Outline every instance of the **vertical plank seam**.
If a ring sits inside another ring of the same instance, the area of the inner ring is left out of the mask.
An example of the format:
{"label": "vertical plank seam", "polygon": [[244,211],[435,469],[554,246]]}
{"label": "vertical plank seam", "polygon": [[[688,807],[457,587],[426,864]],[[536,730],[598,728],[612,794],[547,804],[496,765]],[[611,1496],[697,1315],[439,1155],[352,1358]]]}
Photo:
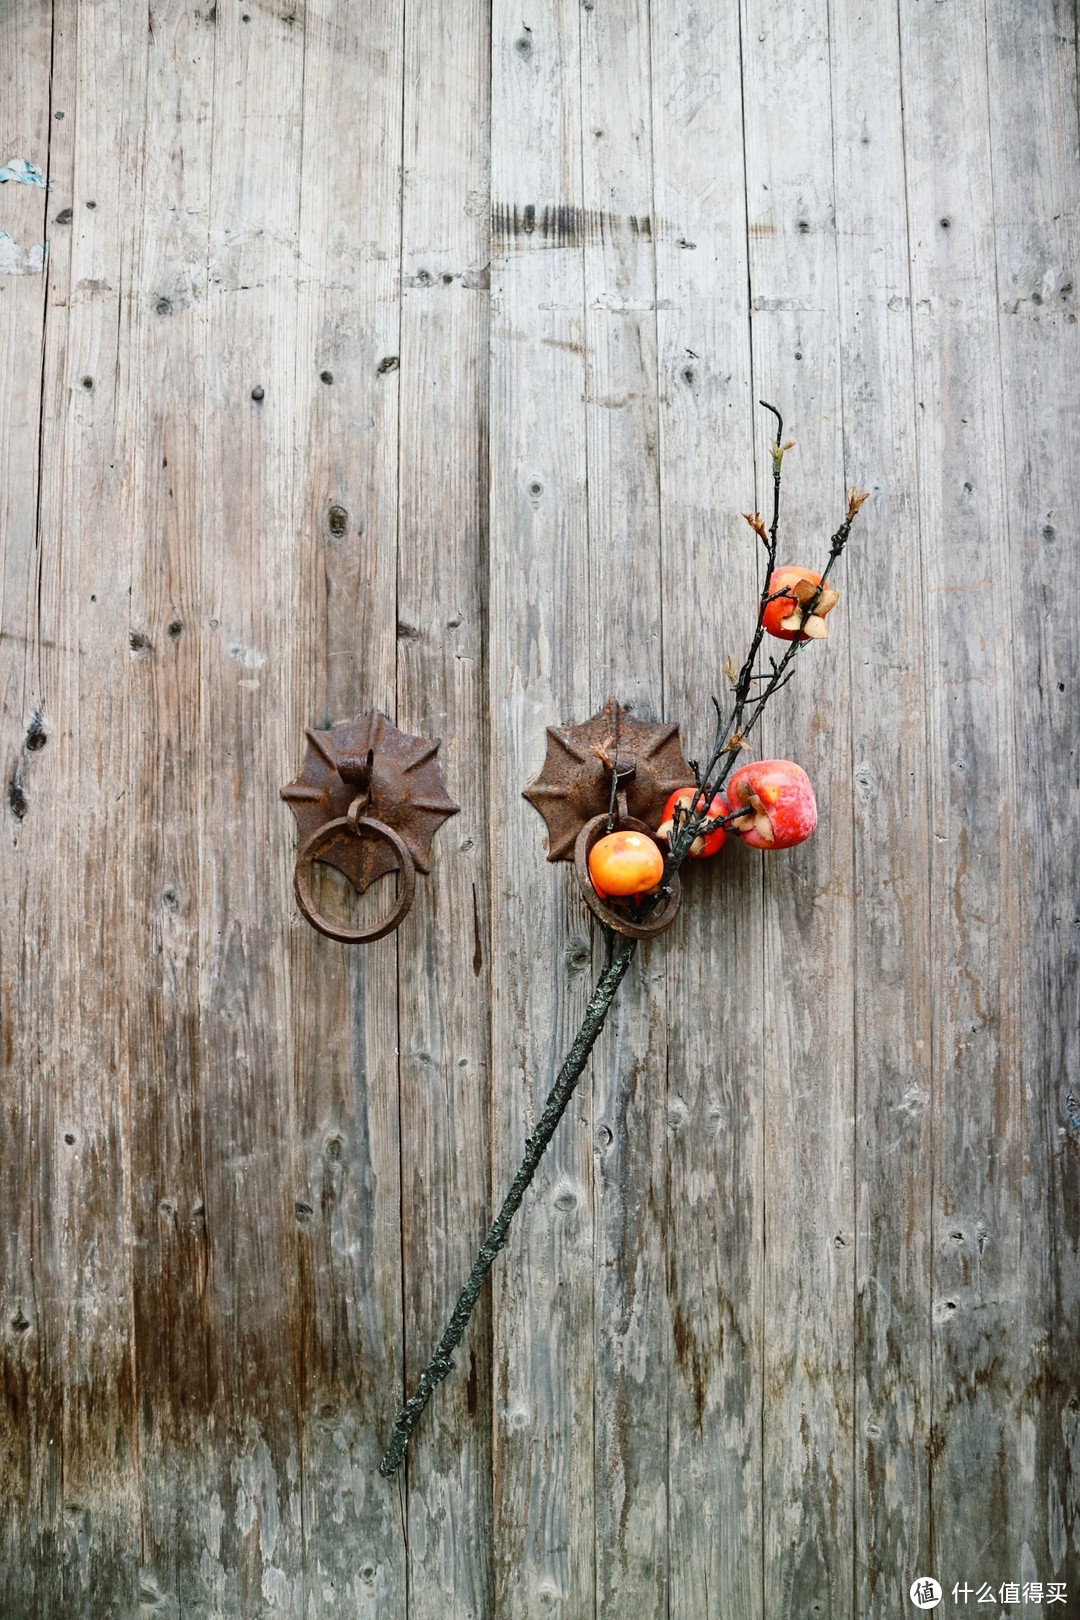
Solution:
{"label": "vertical plank seam", "polygon": [[[850,932],[852,958],[850,1024],[852,1037],[851,1210],[852,1237],[851,1292],[850,1446],[851,1594],[850,1613],[858,1614],[858,1512],[859,1484],[858,1461],[858,1223],[859,1063],[858,987],[860,983],[859,930],[853,926]],[[833,33],[833,0],[826,0],[830,135],[834,265],[836,297],[836,343],[841,432],[841,459],[844,492],[849,486],[847,418],[844,387],[843,306],[839,236]],[[857,879],[857,852],[854,775],[850,770],[848,784],[849,868],[853,879],[848,911],[854,911]],[[853,701],[855,687],[851,633],[845,636],[846,671],[849,700],[847,707],[847,755],[849,766],[854,767],[854,732]]]}
{"label": "vertical plank seam", "polygon": [[[588,657],[587,687],[591,706],[594,696],[593,637],[593,583],[591,561],[591,515],[589,493],[589,446],[588,417],[590,366],[586,252],[581,244],[577,249],[581,279],[581,308],[583,411],[582,453],[584,474],[583,496],[586,563],[586,614]],[[590,1335],[593,1347],[593,1375],[591,1389],[592,1433],[592,1501],[590,1505],[590,1521],[593,1527],[593,1580],[590,1612],[593,1620],[599,1620],[597,1605],[600,1579],[598,1546],[595,1532],[597,1485],[596,1473],[597,1439],[596,1322],[597,1233],[599,1221],[596,1163],[595,1156],[592,1161],[591,1283],[590,1298],[592,1317]],[[585,139],[583,58],[585,48],[586,6],[578,5],[578,95],[577,114],[579,190],[580,205],[584,215],[587,208],[584,153]],[[595,1128],[595,1086],[591,1065],[582,1089],[586,1095],[589,1118]],[[591,918],[589,923],[591,942],[596,945]]]}
{"label": "vertical plank seam", "polygon": [[[492,591],[491,567],[492,471],[490,419],[491,411],[492,340],[491,269],[493,254],[491,193],[492,189],[495,74],[494,65],[494,0],[489,0],[485,9],[487,24],[487,125],[484,134],[488,201],[485,226],[488,288],[485,299],[485,368],[481,383],[480,424],[481,440],[478,457],[478,554],[476,560],[480,622],[480,670],[477,698],[480,710],[478,735],[483,741],[481,804],[488,808],[491,803],[493,744],[490,608]],[[493,870],[492,819],[490,813],[482,815],[487,870],[486,999],[487,1079],[486,1113],[488,1126],[485,1227],[493,1217],[495,1196],[495,1069],[494,994],[495,887],[491,875]],[[488,1418],[488,1460],[490,1517],[488,1525],[487,1599],[493,1610],[495,1600],[495,1533],[497,1423],[496,1418],[497,1383],[495,1365],[496,1325],[496,1293],[493,1281],[488,1287],[489,1305],[484,1343],[489,1379]]]}
{"label": "vertical plank seam", "polygon": [[[657,118],[655,57],[656,40],[652,24],[652,8],[650,2],[647,7],[649,22],[650,177],[651,183],[650,210],[653,263],[654,338],[656,361],[656,448],[658,535],[660,539],[660,579],[661,719],[669,712],[663,612],[665,574],[662,545],[663,521],[662,472],[664,460],[665,420],[661,405],[661,349],[659,327],[660,282],[659,278],[656,137]],[[665,1502],[665,1618],[672,1620],[672,1497],[671,1446],[673,1379],[670,1371],[665,1383],[665,1447],[664,1470]],[[672,1203],[672,1157],[666,1153],[663,1179],[664,1209],[663,1235],[664,1293],[669,1312],[671,1307],[671,1233],[669,1217]],[[665,1037],[664,1058],[664,1097],[671,1094],[671,1043]],[[671,957],[665,954],[664,987],[669,1016],[673,997]]]}
{"label": "vertical plank seam", "polygon": [[[44,481],[45,421],[45,398],[47,375],[50,265],[48,223],[48,189],[44,199],[45,244],[37,447],[38,451],[34,537],[34,599],[33,648],[27,647],[22,663],[23,705],[20,716],[21,725],[29,705],[26,698],[27,683],[38,687],[31,700],[36,707],[45,708],[45,668],[43,656],[42,616],[43,560],[41,528]],[[44,1262],[42,1222],[38,1217],[38,1200],[31,1197],[29,1251],[31,1286],[36,1297],[40,1281],[47,1276]],[[38,1151],[30,1156],[29,1179],[41,1178],[42,1148],[49,1127],[41,1119],[48,1106],[37,1094],[40,1088],[35,1087],[31,1102],[31,1131],[36,1121],[38,1129],[33,1134]],[[48,139],[46,153],[46,179],[51,178],[56,27],[55,0],[53,0],[50,31],[48,87]],[[41,1324],[41,1340],[47,1356],[49,1327],[47,1313],[38,1306],[34,1313]],[[24,903],[28,878],[24,876],[21,886]],[[62,1471],[63,1454],[61,1430],[59,1462]],[[25,945],[23,941],[19,957],[24,958]],[[44,1358],[39,1344],[39,1366]]]}
{"label": "vertical plank seam", "polygon": [[[905,73],[901,9],[904,0],[896,0],[898,78],[901,133],[901,150],[905,212],[905,243],[908,273],[908,307],[911,359],[910,378],[916,487],[915,511],[918,552],[920,620],[919,626],[923,670],[922,693],[924,726],[923,749],[925,760],[930,761],[931,715],[929,697],[928,622],[928,600],[925,539],[921,496],[923,471],[921,438],[917,429],[919,407],[911,214],[911,195],[908,159],[908,136],[905,109]],[[935,1281],[934,1233],[936,1184],[935,1112],[933,1106],[936,1038],[936,1000],[929,998],[929,1194],[927,1215],[929,1260],[927,1333],[929,1346],[928,1369],[929,1382],[926,1434],[927,1545],[925,1552],[932,1567],[935,1557],[934,1500],[934,1442],[935,1341],[933,1331],[933,1308]],[[926,901],[926,935],[928,947],[932,939],[935,904],[934,864],[931,845],[928,855]],[[932,816],[932,798],[927,799]]]}
{"label": "vertical plank seam", "polygon": [[[405,1228],[401,1010],[402,1006],[401,957],[396,932],[392,937],[394,960],[398,1150],[398,1184],[399,1288],[401,1307],[401,1357],[402,1401],[407,1393],[408,1357],[407,1295],[405,1269],[406,1251]],[[401,100],[400,133],[398,275],[398,355],[403,358],[405,267],[405,233],[407,60],[409,0],[404,0],[401,11]],[[402,511],[401,464],[402,428],[402,394],[399,359],[396,424],[395,463],[397,486],[395,506],[395,534],[394,685],[396,723],[400,673],[400,639],[398,635],[400,608],[400,571]],[[404,1548],[405,1614],[402,1620],[408,1620],[411,1607],[412,1570],[409,1543],[409,1493],[411,1462],[407,1455],[397,1484]]]}
{"label": "vertical plank seam", "polygon": [[[762,1284],[755,1324],[758,1332],[759,1425],[759,1535],[760,1613],[765,1614],[766,1538],[765,1425],[766,1384],[765,1343],[766,1161],[767,1130],[764,1107],[765,1037],[765,936],[764,923],[765,901],[765,868],[763,859],[759,862],[760,946],[760,1021],[757,1065],[761,1122],[759,1137],[759,1170],[760,1204],[758,1208]],[[746,76],[744,12],[745,0],[740,0],[738,13],[739,95],[743,181],[748,363],[750,390],[748,409],[755,507],[758,503],[758,464],[756,430],[756,397],[753,332],[752,259],[750,232],[746,105]]]}
{"label": "vertical plank seam", "polygon": [[[197,957],[198,1031],[195,1044],[199,1066],[199,1092],[202,1097],[206,971],[209,948],[207,907],[203,902],[206,884],[213,881],[206,860],[207,832],[208,760],[213,758],[208,732],[210,704],[203,701],[209,685],[209,648],[207,636],[198,634],[199,681],[197,689],[198,709],[196,729],[203,790],[197,795],[196,830],[198,886],[197,923]],[[206,232],[204,282],[204,315],[201,323],[203,359],[197,485],[194,504],[201,520],[208,510],[207,459],[209,371],[208,356],[215,168],[212,141],[206,191]],[[198,1117],[200,1170],[205,1218],[205,1251],[202,1308],[205,1313],[216,1296],[218,1264],[215,1249],[218,1210],[212,1207],[211,1180],[206,1171],[212,1162],[211,1108],[200,1108]],[[212,29],[209,110],[211,132],[217,128],[219,29]],[[209,1363],[208,1385],[213,1392],[220,1378],[223,1335],[216,1330],[207,1335],[206,1353]],[[201,621],[206,623],[208,602],[199,600],[205,587],[207,559],[205,545],[197,550],[193,568],[193,579]],[[196,542],[213,534],[213,525],[197,526]]]}
{"label": "vertical plank seam", "polygon": [[[120,1148],[122,1199],[128,1231],[135,1235],[139,1229],[136,1193],[131,1172],[132,1147],[134,1136],[130,1027],[130,996],[124,995],[120,1011],[122,1051],[122,1069],[126,1082],[126,1100],[120,1107],[124,1126]],[[143,1428],[141,1413],[134,1268],[129,1256],[130,1276],[127,1305],[132,1411],[132,1435],[140,1533],[145,1548],[147,1539],[143,1523]],[[152,27],[146,34],[142,105],[143,118],[136,179],[138,234],[133,233],[133,277],[142,260],[146,233],[146,141],[149,128]],[[121,315],[124,304],[122,277],[118,278],[116,385],[114,392],[114,430],[119,408],[120,346]],[[133,862],[125,857],[122,876],[125,915],[130,927],[135,919],[132,889]],[[130,713],[131,668],[125,671],[123,710],[123,735],[126,741],[131,736]],[[136,803],[134,776],[134,751],[129,748],[125,776],[126,789]],[[130,302],[135,311],[133,323],[137,329],[143,313],[133,285]],[[134,556],[129,554],[129,604],[137,575]]]}
{"label": "vertical plank seam", "polygon": [[[659,307],[657,178],[656,157],[656,99],[652,0],[644,0],[648,39],[645,55],[648,74],[649,160],[649,209],[652,264],[652,312],[655,378],[654,444],[659,636],[659,692],[661,708],[658,718],[662,720],[667,712],[667,695],[664,612],[664,528],[661,384],[661,355]],[[664,1447],[665,1517],[663,1588],[666,1620],[671,1620],[672,1587],[671,1532],[671,1382],[669,1365],[664,1409],[665,1423]],[[665,1109],[670,1092],[670,1023],[671,991],[670,956],[666,954],[663,981],[665,999],[663,1069]],[[663,1179],[664,1202],[662,1220],[663,1233],[670,1233],[670,1173],[666,1167]],[[663,1250],[665,1298],[669,1273],[666,1245]],[[657,1177],[657,1166],[650,1169],[650,1180]]]}
{"label": "vertical plank seam", "polygon": [[[994,165],[994,123],[990,69],[989,24],[985,0],[983,10],[988,165],[990,182],[990,224],[993,247],[993,274],[995,309],[994,334],[997,365],[998,451],[1001,458],[1001,487],[1007,492],[1010,486],[1004,385],[1000,267],[995,199],[997,194]],[[1016,633],[1011,581],[1012,541],[1012,508],[1007,496],[1002,502],[1007,640],[1010,656],[1007,670],[998,677],[997,690],[1002,690],[1006,676],[1010,715],[1009,731],[1010,745],[1005,754],[1005,779],[1000,785],[1009,806],[1014,807],[1018,799],[1010,779],[1021,752],[1014,678]],[[1018,1276],[1024,1279],[1025,1183],[1023,1168],[1026,1157],[1025,1127],[1027,1112],[1023,1105],[1023,1043],[1018,1036],[1015,1000],[1007,1004],[1012,1070],[1009,1134],[1019,1151]],[[1009,866],[1003,872],[1014,892],[1019,942],[1024,940],[1025,886],[1020,880],[1015,850],[1018,828],[1015,808],[1010,808]],[[1027,1290],[1021,1287],[1019,1321],[1022,1327],[1026,1316]],[[1015,998],[1017,976],[1009,973],[1007,981]],[[1005,980],[1000,957],[997,965],[999,986]],[[1003,1041],[998,1061],[1004,1063],[1007,1054]],[[1027,1334],[1021,1334],[1021,1356]]]}
{"label": "vertical plank seam", "polygon": [[[652,313],[655,383],[654,440],[659,642],[659,699],[661,707],[658,719],[663,720],[666,708],[664,617],[664,548],[661,437],[659,298],[658,278],[655,129],[655,109],[653,67],[653,21],[651,0],[645,0],[647,43],[645,54],[648,76],[648,93],[645,103],[649,121],[649,213],[651,225],[649,233],[652,261]],[[671,1617],[671,1569],[670,1546],[671,1507],[670,1474],[670,1402],[669,1398],[664,1405],[665,1429],[665,1519],[663,1587],[667,1620]],[[669,990],[669,963],[666,957],[663,983],[665,1000],[663,1060],[664,1104],[670,1092]],[[663,1230],[669,1228],[665,1199]],[[651,1166],[649,1180],[655,1180],[657,1167]],[[669,1180],[665,1172],[664,1185],[666,1191]]]}
{"label": "vertical plank seam", "polygon": [[[45,171],[46,185],[43,201],[43,240],[45,245],[42,300],[42,323],[38,426],[38,456],[34,539],[35,557],[35,637],[33,678],[39,683],[35,706],[44,708],[45,671],[42,660],[41,620],[43,567],[41,535],[44,465],[45,403],[49,290],[51,275],[51,246],[48,215],[54,117],[53,112],[56,28],[56,0],[53,0],[51,11],[47,138]],[[26,711],[26,662],[23,664],[23,716]]]}
{"label": "vertical plank seam", "polygon": [[[59,1313],[64,1341],[58,1348],[57,1360],[62,1369],[63,1384],[58,1402],[58,1504],[67,1498],[69,1423],[73,1401],[77,1404],[77,1370],[74,1393],[71,1388],[70,1331],[64,1300]],[[57,579],[54,610],[60,648],[66,630],[63,591],[63,569],[69,533],[65,518],[65,475],[67,468],[67,423],[60,423],[56,436],[59,463],[57,482],[61,512],[56,538]],[[62,908],[72,917],[80,916],[78,881],[69,874],[83,872],[84,830],[85,817],[79,816],[74,834],[75,862],[60,870],[57,888]],[[76,954],[68,990],[71,1015],[68,1033],[72,1051],[77,1055],[81,1045],[80,957]],[[70,54],[75,128],[78,132],[79,86],[79,47],[78,6],[72,8],[77,22]],[[79,681],[76,673],[70,697],[71,736],[82,736]],[[73,197],[78,166],[78,140],[77,133],[72,143]],[[58,657],[56,668],[57,700],[61,702],[61,665]],[[65,320],[69,339],[71,330],[70,295]],[[39,613],[36,632],[41,636],[42,624]],[[76,904],[71,906],[71,890],[74,887]],[[54,1034],[53,1052],[59,1057]],[[66,354],[60,356],[62,373]],[[71,765],[70,751],[64,764]],[[57,989],[63,988],[58,974]],[[73,572],[78,575],[77,563]]]}
{"label": "vertical plank seam", "polygon": [[[303,1375],[302,1359],[308,1349],[304,1335],[297,1333],[296,1338],[301,1365],[297,1370],[300,1375],[294,1379],[296,1426],[296,1445],[300,1520],[301,1610],[306,1616],[309,1591],[308,1551],[309,1517],[307,1504],[306,1453],[307,1410],[301,1405],[302,1393],[310,1387]],[[301,39],[301,63],[299,92],[300,120],[296,206],[296,241],[298,252],[302,252],[302,233],[304,221],[305,142],[308,132],[306,90],[309,15],[305,6]],[[288,1089],[289,1107],[288,1136],[293,1148],[294,1169],[298,1135],[296,1127],[296,1080],[298,1069],[294,1047],[289,1053],[288,1071],[295,1079]],[[294,1025],[291,1009],[292,987],[288,948],[286,944],[284,988],[291,1004],[283,1025],[291,1048]],[[301,1286],[295,1222],[289,1222],[294,1260],[292,1283],[298,1294]],[[294,375],[297,398],[300,394],[297,372],[300,362],[299,344],[294,350]],[[294,602],[297,595],[297,586],[303,579],[302,565],[294,573],[292,585]]]}

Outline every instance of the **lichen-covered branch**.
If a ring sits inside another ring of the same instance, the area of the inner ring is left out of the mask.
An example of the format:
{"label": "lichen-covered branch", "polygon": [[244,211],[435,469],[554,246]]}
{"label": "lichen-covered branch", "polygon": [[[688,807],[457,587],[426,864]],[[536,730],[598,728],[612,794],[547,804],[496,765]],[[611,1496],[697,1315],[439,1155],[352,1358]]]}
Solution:
{"label": "lichen-covered branch", "polygon": [[403,1460],[409,1437],[436,1387],[453,1370],[452,1353],[460,1343],[487,1274],[506,1239],[513,1218],[573,1094],[618,989],[635,952],[636,940],[620,939],[618,947],[598,979],[581,1026],[532,1133],[527,1140],[525,1154],[499,1212],[482,1245],[441,1340],[419,1380],[416,1393],[403,1405],[395,1421],[393,1437],[380,1465],[380,1474],[391,1476]]}

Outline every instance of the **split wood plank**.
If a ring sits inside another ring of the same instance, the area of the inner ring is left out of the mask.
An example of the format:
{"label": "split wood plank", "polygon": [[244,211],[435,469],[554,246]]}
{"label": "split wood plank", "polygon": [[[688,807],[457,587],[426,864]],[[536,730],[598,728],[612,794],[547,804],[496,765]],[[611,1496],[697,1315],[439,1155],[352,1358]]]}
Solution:
{"label": "split wood plank", "polygon": [[[488,663],[491,726],[490,829],[492,918],[492,1196],[499,1203],[586,1008],[590,987],[591,941],[571,872],[565,864],[543,865],[544,825],[520,793],[545,760],[545,726],[576,722],[591,713],[585,441],[585,331],[583,305],[579,9],[567,0],[545,0],[523,21],[519,11],[498,0],[492,10],[492,169],[489,614]],[[569,1620],[594,1608],[593,1389],[593,1212],[588,1194],[594,1145],[587,1078],[583,1080],[532,1186],[493,1274],[494,1612],[511,1620],[547,1613]]]}
{"label": "split wood plank", "polygon": [[1080,1589],[1080,1391],[1074,1326],[1080,1319],[1080,1152],[1080,972],[1074,899],[1080,891],[1076,833],[1080,796],[1077,679],[1080,657],[1075,617],[1060,606],[1076,599],[1080,578],[1074,523],[1079,504],[1080,422],[1075,404],[1080,332],[1074,307],[1080,230],[1080,133],[1077,122],[1077,12],[1059,0],[1031,16],[1019,31],[1001,7],[987,7],[987,60],[995,256],[993,267],[1004,425],[1003,501],[1008,547],[1009,611],[1014,685],[1019,904],[1019,1179],[1008,1211],[1019,1227],[1019,1316],[1012,1367],[1003,1367],[992,1392],[1017,1420],[1020,1487],[1009,1503],[1021,1555],[1006,1577],[1019,1582],[1065,1582],[1071,1603]]}
{"label": "split wood plank", "polygon": [[[279,646],[287,671],[288,753],[281,761],[281,781],[295,773],[306,751],[305,730],[358,719],[375,708],[394,717],[399,375],[384,362],[398,351],[403,48],[400,7],[368,12],[310,0],[303,12],[302,140],[297,255],[292,276],[296,299],[296,368],[280,377],[295,399],[298,454],[290,469],[299,495],[298,528],[284,543],[298,552],[293,594]],[[298,1288],[295,1325],[305,1619],[407,1612],[406,1554],[400,1501],[376,1475],[388,1417],[399,1391],[402,1369],[397,934],[365,947],[346,946],[318,935],[299,915],[289,884],[274,897],[274,915],[287,918],[294,1073],[293,1224]],[[298,838],[291,812],[278,808],[291,861]],[[373,886],[371,916],[385,912],[391,881]]]}
{"label": "split wood plank", "polygon": [[[763,858],[765,1052],[763,1089],[765,1186],[763,1580],[765,1614],[853,1616],[852,1478],[854,1251],[851,859],[850,714],[848,670],[829,645],[809,647],[796,675],[756,738],[755,754],[797,759],[814,783],[821,819],[816,835],[793,853]],[[754,395],[779,405],[796,448],[787,453],[779,561],[822,559],[844,509],[836,249],[827,7],[746,2],[743,11],[747,197]],[[771,514],[772,459],[763,441],[771,420],[759,414],[757,472],[760,510]]]}
{"label": "split wood plank", "polygon": [[[677,924],[662,942],[667,967],[666,1266],[672,1341],[666,1361],[669,1603],[672,1620],[761,1620],[761,1336],[763,1260],[761,886],[759,866],[731,841],[717,859],[683,865],[684,902]],[[760,586],[759,545],[740,513],[753,501],[753,421],[737,4],[704,9],[687,4],[652,24],[654,208],[658,353],[660,528],[663,575],[664,714],[682,720],[684,752],[704,762],[712,745],[712,696],[727,704],[731,689],[721,669],[729,654],[742,662],[754,622]]]}
{"label": "split wood plank", "polygon": [[1029,1360],[1018,1343],[1024,1283],[1021,1250],[1023,1120],[1018,1020],[1019,918],[1011,588],[1003,458],[1004,437],[984,7],[904,8],[901,25],[921,534],[926,538],[923,591],[926,617],[927,799],[931,823],[931,966],[936,987],[932,1039],[931,1285],[933,1333],[930,1436],[931,1558],[945,1586],[971,1569],[994,1586],[1020,1577],[1025,1510],[1020,1423],[1011,1393]]}
{"label": "split wood plank", "polygon": [[[489,739],[485,669],[489,200],[488,196],[489,6],[448,2],[439,6],[410,4],[406,9],[402,218],[400,370],[392,374],[400,396],[397,617],[399,725],[411,732],[441,740],[439,763],[450,795],[461,807],[434,840],[432,868],[402,929],[399,982],[402,1172],[401,1252],[403,1262],[407,1391],[410,1395],[445,1326],[489,1222],[490,988],[491,959],[487,796]],[[450,1379],[444,1382],[409,1447],[407,1498],[410,1620],[464,1620],[492,1613],[490,1293],[484,1290]]]}
{"label": "split wood plank", "polygon": [[[854,1227],[836,1232],[834,1243],[853,1250],[855,1398],[851,1476],[854,1505],[854,1615],[884,1620],[906,1602],[910,1579],[933,1568],[929,1501],[931,1172],[930,1140],[931,1026],[929,825],[926,817],[923,579],[918,506],[901,66],[895,15],[883,8],[840,8],[831,15],[830,66],[844,440],[844,482],[870,492],[839,573],[841,597],[825,652],[829,678],[846,662],[851,684],[850,812],[853,826],[854,1158]],[[849,810],[834,798],[831,818],[841,821]]]}

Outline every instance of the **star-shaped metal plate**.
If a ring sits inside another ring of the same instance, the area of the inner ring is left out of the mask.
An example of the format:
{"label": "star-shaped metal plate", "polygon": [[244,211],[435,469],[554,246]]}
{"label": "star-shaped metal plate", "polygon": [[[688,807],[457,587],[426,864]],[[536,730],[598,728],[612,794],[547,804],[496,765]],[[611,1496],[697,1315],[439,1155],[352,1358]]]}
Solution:
{"label": "star-shaped metal plate", "polygon": [[640,719],[610,696],[602,709],[584,723],[565,727],[547,726],[548,744],[544,767],[522,794],[543,816],[548,828],[548,861],[573,860],[577,832],[592,818],[608,810],[611,778],[609,762],[618,758],[620,792],[625,792],[627,814],[653,827],[659,823],[664,805],[671,792],[694,783],[693,772],[683,756],[677,722],[652,723]]}
{"label": "star-shaped metal plate", "polygon": [[[296,815],[301,844],[329,821],[345,817],[353,800],[363,791],[366,766],[370,757],[370,799],[364,814],[394,829],[406,844],[417,870],[426,873],[430,869],[432,839],[441,823],[461,808],[446,794],[436,756],[441,743],[402,732],[375,709],[362,720],[324,730],[307,729],[308,749],[300,774],[279,791]],[[392,849],[382,840],[359,838],[344,828],[321,849],[317,859],[340,870],[361,894],[373,881],[396,867]]]}

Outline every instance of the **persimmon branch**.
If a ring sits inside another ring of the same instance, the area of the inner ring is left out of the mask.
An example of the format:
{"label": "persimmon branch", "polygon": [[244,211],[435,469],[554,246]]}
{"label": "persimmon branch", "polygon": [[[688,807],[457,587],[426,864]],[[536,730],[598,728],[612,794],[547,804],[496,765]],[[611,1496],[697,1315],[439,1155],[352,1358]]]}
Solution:
{"label": "persimmon branch", "polygon": [[[718,717],[713,749],[706,767],[699,773],[700,793],[694,797],[690,811],[673,828],[661,892],[699,834],[710,829],[706,812],[714,797],[721,791],[734,766],[738,751],[731,748],[732,738],[745,743],[769,701],[796,673],[791,666],[808,642],[799,636],[792,640],[780,660],[770,659],[770,674],[754,674],[754,666],[763,636],[765,609],[772,602],[788,594],[785,590],[769,593],[768,585],[775,570],[779,528],[781,472],[784,453],[793,445],[782,442],[783,420],[778,409],[764,401],[759,402],[777,418],[776,438],[772,447],[773,473],[773,514],[765,544],[767,552],[765,579],[759,599],[757,620],[750,648],[737,677],[732,711],[725,723],[721,721],[722,710],[715,696],[712,701]],[[813,594],[803,607],[804,620],[816,610],[829,575],[847,543],[855,519],[867,495],[852,489],[848,495],[848,508],[844,519],[831,538],[829,556]],[[749,710],[751,682],[765,681]],[[744,514],[759,536],[763,533],[759,522]]]}
{"label": "persimmon branch", "polygon": [[[594,988],[582,1023],[532,1133],[527,1138],[524,1156],[498,1213],[485,1238],[437,1348],[421,1374],[415,1392],[400,1409],[379,1472],[389,1478],[404,1460],[409,1439],[434,1391],[453,1369],[452,1353],[460,1343],[489,1270],[507,1240],[509,1228],[575,1090],[636,950],[636,941],[604,928],[605,962]],[[794,675],[793,663],[807,642],[796,636],[780,659],[771,658],[769,673],[753,670],[763,637],[766,607],[788,592],[768,592],[775,568],[779,528],[782,460],[790,444],[782,441],[783,419],[774,405],[759,402],[777,418],[776,440],[772,445],[773,477],[772,517],[767,532],[760,516],[744,514],[767,550],[767,564],[749,650],[734,681],[735,694],[728,718],[714,695],[716,726],[712,751],[704,770],[693,767],[698,787],[689,809],[676,808],[662,880],[653,902],[642,905],[643,914],[669,893],[670,878],[684,862],[698,834],[731,827],[745,818],[745,808],[737,808],[717,817],[709,817],[708,808],[726,781],[741,750],[770,699]],[[804,605],[804,618],[815,611],[829,574],[846,545],[852,524],[865,497],[852,490],[845,519],[831,538],[829,558],[814,593]],[[609,830],[614,821],[618,781],[617,754],[609,761],[612,775],[608,819]],[[751,685],[764,683],[751,703]]]}

